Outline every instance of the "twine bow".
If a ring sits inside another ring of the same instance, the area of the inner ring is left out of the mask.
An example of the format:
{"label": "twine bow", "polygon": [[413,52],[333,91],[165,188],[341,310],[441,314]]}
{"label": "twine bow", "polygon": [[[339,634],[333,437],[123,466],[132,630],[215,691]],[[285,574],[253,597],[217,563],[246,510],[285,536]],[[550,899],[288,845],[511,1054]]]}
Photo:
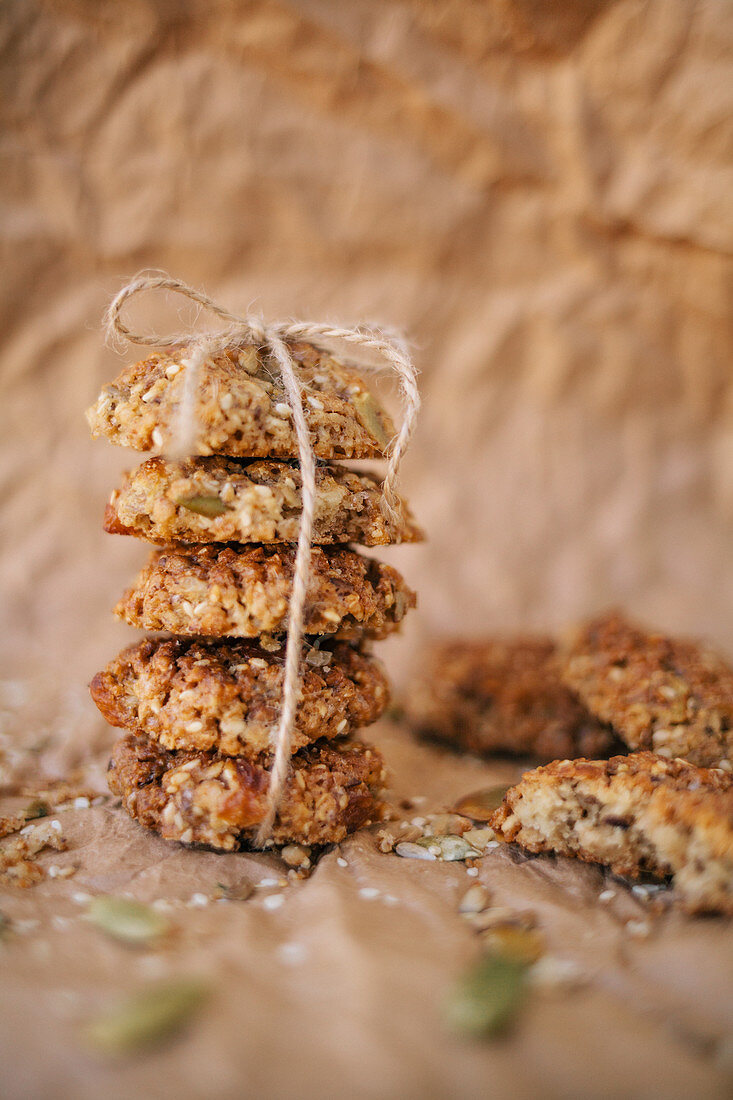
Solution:
{"label": "twine bow", "polygon": [[[372,371],[393,370],[399,378],[403,410],[402,424],[387,448],[388,468],[382,487],[382,509],[389,522],[399,520],[399,504],[395,491],[400,464],[413,433],[420,402],[416,371],[404,340],[396,334],[368,326],[345,328],[310,322],[290,322],[266,324],[258,316],[233,314],[204,294],[163,272],[140,273],[114,297],[104,317],[108,341],[117,339],[142,346],[186,347],[184,386],[172,440],[172,452],[178,457],[196,453],[198,433],[196,398],[201,367],[208,356],[230,347],[256,345],[278,365],[295,427],[302,483],[302,505],[290,603],[281,712],[271,743],[274,752],[265,813],[255,842],[262,846],[269,838],[288,776],[300,678],[300,658],[304,628],[305,603],[310,565],[315,497],[315,458],[302,403],[302,387],[290,344],[302,340],[326,352],[328,343],[340,343],[376,353],[387,367],[360,363],[360,370]],[[223,327],[196,335],[181,333],[166,336],[133,332],[122,320],[122,309],[134,296],[156,289],[172,291],[200,305],[223,320]]]}

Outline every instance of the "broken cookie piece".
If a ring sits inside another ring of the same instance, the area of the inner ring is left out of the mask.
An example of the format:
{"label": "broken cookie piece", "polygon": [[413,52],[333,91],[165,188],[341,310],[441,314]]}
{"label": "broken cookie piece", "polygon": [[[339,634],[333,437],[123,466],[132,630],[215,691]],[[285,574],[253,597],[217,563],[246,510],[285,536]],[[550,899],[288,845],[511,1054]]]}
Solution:
{"label": "broken cookie piece", "polygon": [[518,784],[510,789],[490,822],[499,840],[516,843],[532,853],[551,852],[605,865],[616,874],[636,878],[645,873],[659,879],[671,878],[682,905],[690,912],[719,912],[733,914],[733,776],[718,769],[702,769],[679,759],[668,761],[647,751],[605,760],[560,760],[526,773]]}

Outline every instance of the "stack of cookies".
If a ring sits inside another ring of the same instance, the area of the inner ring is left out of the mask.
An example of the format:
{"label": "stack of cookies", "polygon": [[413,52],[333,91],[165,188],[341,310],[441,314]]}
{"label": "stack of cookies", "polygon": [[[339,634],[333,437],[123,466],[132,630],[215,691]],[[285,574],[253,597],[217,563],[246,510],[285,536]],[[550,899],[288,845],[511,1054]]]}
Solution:
{"label": "stack of cookies", "polygon": [[[137,450],[159,452],[127,476],[106,507],[105,530],[146,539],[158,547],[114,611],[125,622],[155,634],[123,651],[91,684],[92,697],[108,722],[129,732],[114,746],[108,783],[131,816],[168,839],[229,850],[252,843],[265,815],[271,757],[271,736],[280,714],[289,605],[301,511],[301,481],[296,434],[279,375],[261,351],[251,346],[211,354],[199,369],[196,400],[197,456],[175,461],[161,456],[174,441],[187,364],[185,353],[156,354],[125,370],[86,413],[93,433]],[[303,407],[317,464],[312,558],[306,602],[299,702],[292,741],[292,765],[269,841],[277,845],[334,843],[376,817],[385,773],[379,753],[351,737],[356,730],[377,720],[389,701],[385,670],[370,651],[370,641],[395,632],[416,598],[395,569],[350,548],[351,542],[370,547],[421,539],[404,503],[396,520],[382,514],[380,481],[372,474],[339,465],[338,460],[383,458],[395,428],[360,377],[325,353],[303,343],[292,348],[303,389]]]}

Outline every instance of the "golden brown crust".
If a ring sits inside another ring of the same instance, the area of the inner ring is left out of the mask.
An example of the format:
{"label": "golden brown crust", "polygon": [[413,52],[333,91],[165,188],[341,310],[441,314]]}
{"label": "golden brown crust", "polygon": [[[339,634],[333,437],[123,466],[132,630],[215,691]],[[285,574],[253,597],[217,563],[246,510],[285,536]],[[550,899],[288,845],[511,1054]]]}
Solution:
{"label": "golden brown crust", "polygon": [[[129,815],[167,839],[225,850],[251,845],[264,815],[269,778],[269,762],[221,756],[215,753],[167,753],[145,739],[129,734],[114,745],[107,781],[113,794],[119,795]],[[380,816],[379,792],[386,778],[380,753],[355,741],[334,749],[326,743],[299,751],[293,758],[291,770],[272,831],[272,839],[277,846],[291,842],[311,844],[335,843]]]}
{"label": "golden brown crust", "polygon": [[[221,454],[245,457],[298,458],[297,439],[278,372],[256,347],[229,350],[207,358],[201,368],[195,414],[199,429],[196,454]],[[357,373],[308,344],[294,344],[291,349],[300,370],[304,408],[315,455],[323,459],[383,457],[395,428]],[[186,349],[168,353],[157,353],[123,371],[113,383],[105,386],[95,404],[86,413],[94,437],[104,436],[114,443],[139,450],[159,452],[171,444],[186,373]]]}
{"label": "golden brown crust", "polygon": [[682,757],[700,766],[730,766],[733,761],[733,669],[717,655],[692,641],[672,639],[636,626],[614,611],[588,623],[570,643],[563,664],[563,679],[599,719],[612,724],[624,742],[632,749],[649,749],[666,758]]}
{"label": "golden brown crust", "polygon": [[[257,755],[269,751],[271,733],[278,720],[281,703],[284,651],[268,652],[253,641],[209,641],[149,638],[124,650],[92,682],[91,695],[107,721],[114,726],[136,729],[168,750],[217,751],[225,755]],[[345,644],[327,642],[315,649],[305,642],[300,691],[292,743],[293,752],[318,739],[344,736],[377,720],[389,702],[388,684],[381,662]]]}
{"label": "golden brown crust", "polygon": [[407,698],[408,716],[422,734],[480,754],[508,753],[532,755],[544,760],[577,755],[601,755],[612,750],[615,740],[611,730],[592,717],[574,694],[561,683],[554,641],[541,635],[509,639],[493,638],[471,641],[448,641],[435,643],[425,652],[422,673]]}
{"label": "golden brown crust", "polygon": [[532,852],[553,852],[607,865],[616,874],[637,878],[643,873],[662,878],[671,876],[683,905],[691,912],[719,911],[733,914],[733,776],[721,770],[700,768],[680,759],[669,761],[647,751],[604,761],[578,760],[557,761],[525,774],[517,785],[509,790],[490,823],[501,840],[514,841]]}
{"label": "golden brown crust", "polygon": [[[228,542],[297,542],[301,512],[301,476],[299,467],[279,461],[263,460],[247,461],[218,456],[171,461],[159,457],[147,460],[127,475],[120,489],[114,490],[105,515],[105,531],[136,536],[161,544],[181,541],[189,543]],[[316,496],[312,543],[323,544],[354,542],[369,546],[418,541],[423,536],[403,504],[401,521],[389,522],[382,513],[380,481],[373,475],[336,465],[318,465],[316,471]]]}
{"label": "golden brown crust", "polygon": [[[283,632],[287,627],[295,554],[295,547],[277,544],[269,546],[222,547],[218,546],[174,547],[154,552],[132,589],[127,591],[114,611],[134,627],[183,635],[204,635],[214,637],[252,637]],[[415,597],[396,570],[345,548],[312,548],[311,571],[305,610],[305,634],[333,634],[344,640],[363,636],[381,638],[397,629],[408,608],[415,605]]]}

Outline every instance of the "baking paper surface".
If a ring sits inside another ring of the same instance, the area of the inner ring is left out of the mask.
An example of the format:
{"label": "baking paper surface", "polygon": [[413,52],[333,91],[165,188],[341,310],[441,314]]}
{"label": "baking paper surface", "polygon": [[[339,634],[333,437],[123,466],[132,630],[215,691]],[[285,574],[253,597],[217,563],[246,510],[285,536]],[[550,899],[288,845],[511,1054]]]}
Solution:
{"label": "baking paper surface", "polygon": [[[141,543],[101,533],[102,506],[122,471],[142,458],[88,439],[82,411],[128,360],[102,345],[99,320],[110,295],[142,266],[163,267],[237,310],[257,309],[266,317],[388,323],[409,334],[422,375],[423,415],[402,483],[430,542],[383,553],[420,593],[403,637],[379,646],[400,691],[408,691],[421,640],[433,634],[552,629],[613,602],[667,630],[701,634],[733,653],[733,592],[729,568],[733,520],[733,386],[730,375],[731,9],[725,0],[540,4],[529,0],[393,3],[266,0],[262,2],[9,0],[0,13],[3,293],[0,297],[0,470],[2,474],[3,746],[34,744],[34,769],[60,775],[91,755],[102,764],[113,738],[86,698],[86,683],[135,633],[113,621],[109,610],[146,556]],[[610,908],[595,899],[610,884],[597,870],[544,860],[516,863],[504,849],[483,859],[480,876],[500,901],[537,908],[555,953],[576,958],[589,981],[576,993],[533,999],[513,1037],[488,1047],[459,1041],[441,1025],[440,999],[477,947],[455,910],[469,880],[460,866],[414,863],[379,853],[369,833],[324,856],[310,880],[291,888],[277,912],[247,901],[174,911],[181,933],[164,966],[212,975],[216,994],[182,1043],[113,1068],[83,1053],[78,1023],[111,996],[151,979],[160,963],[110,944],[81,921],[72,893],[128,890],[142,898],[185,899],[224,880],[268,877],[274,857],[190,853],[149,837],[110,805],[66,812],[71,848],[42,862],[79,862],[75,877],[4,895],[1,910],[40,926],[3,949],[2,1065],[9,1096],[283,1096],[430,1097],[487,1095],[724,1095],[723,1037],[730,1034],[730,933],[720,921],[664,916],[648,940],[630,940],[623,928],[642,906],[622,887]],[[517,775],[514,764],[482,764],[413,744],[408,729],[379,728],[399,793],[423,796],[436,811],[472,788]],[[156,327],[179,322],[176,310],[156,300],[135,316]],[[306,945],[305,962],[287,966],[277,951],[293,941]]]}

